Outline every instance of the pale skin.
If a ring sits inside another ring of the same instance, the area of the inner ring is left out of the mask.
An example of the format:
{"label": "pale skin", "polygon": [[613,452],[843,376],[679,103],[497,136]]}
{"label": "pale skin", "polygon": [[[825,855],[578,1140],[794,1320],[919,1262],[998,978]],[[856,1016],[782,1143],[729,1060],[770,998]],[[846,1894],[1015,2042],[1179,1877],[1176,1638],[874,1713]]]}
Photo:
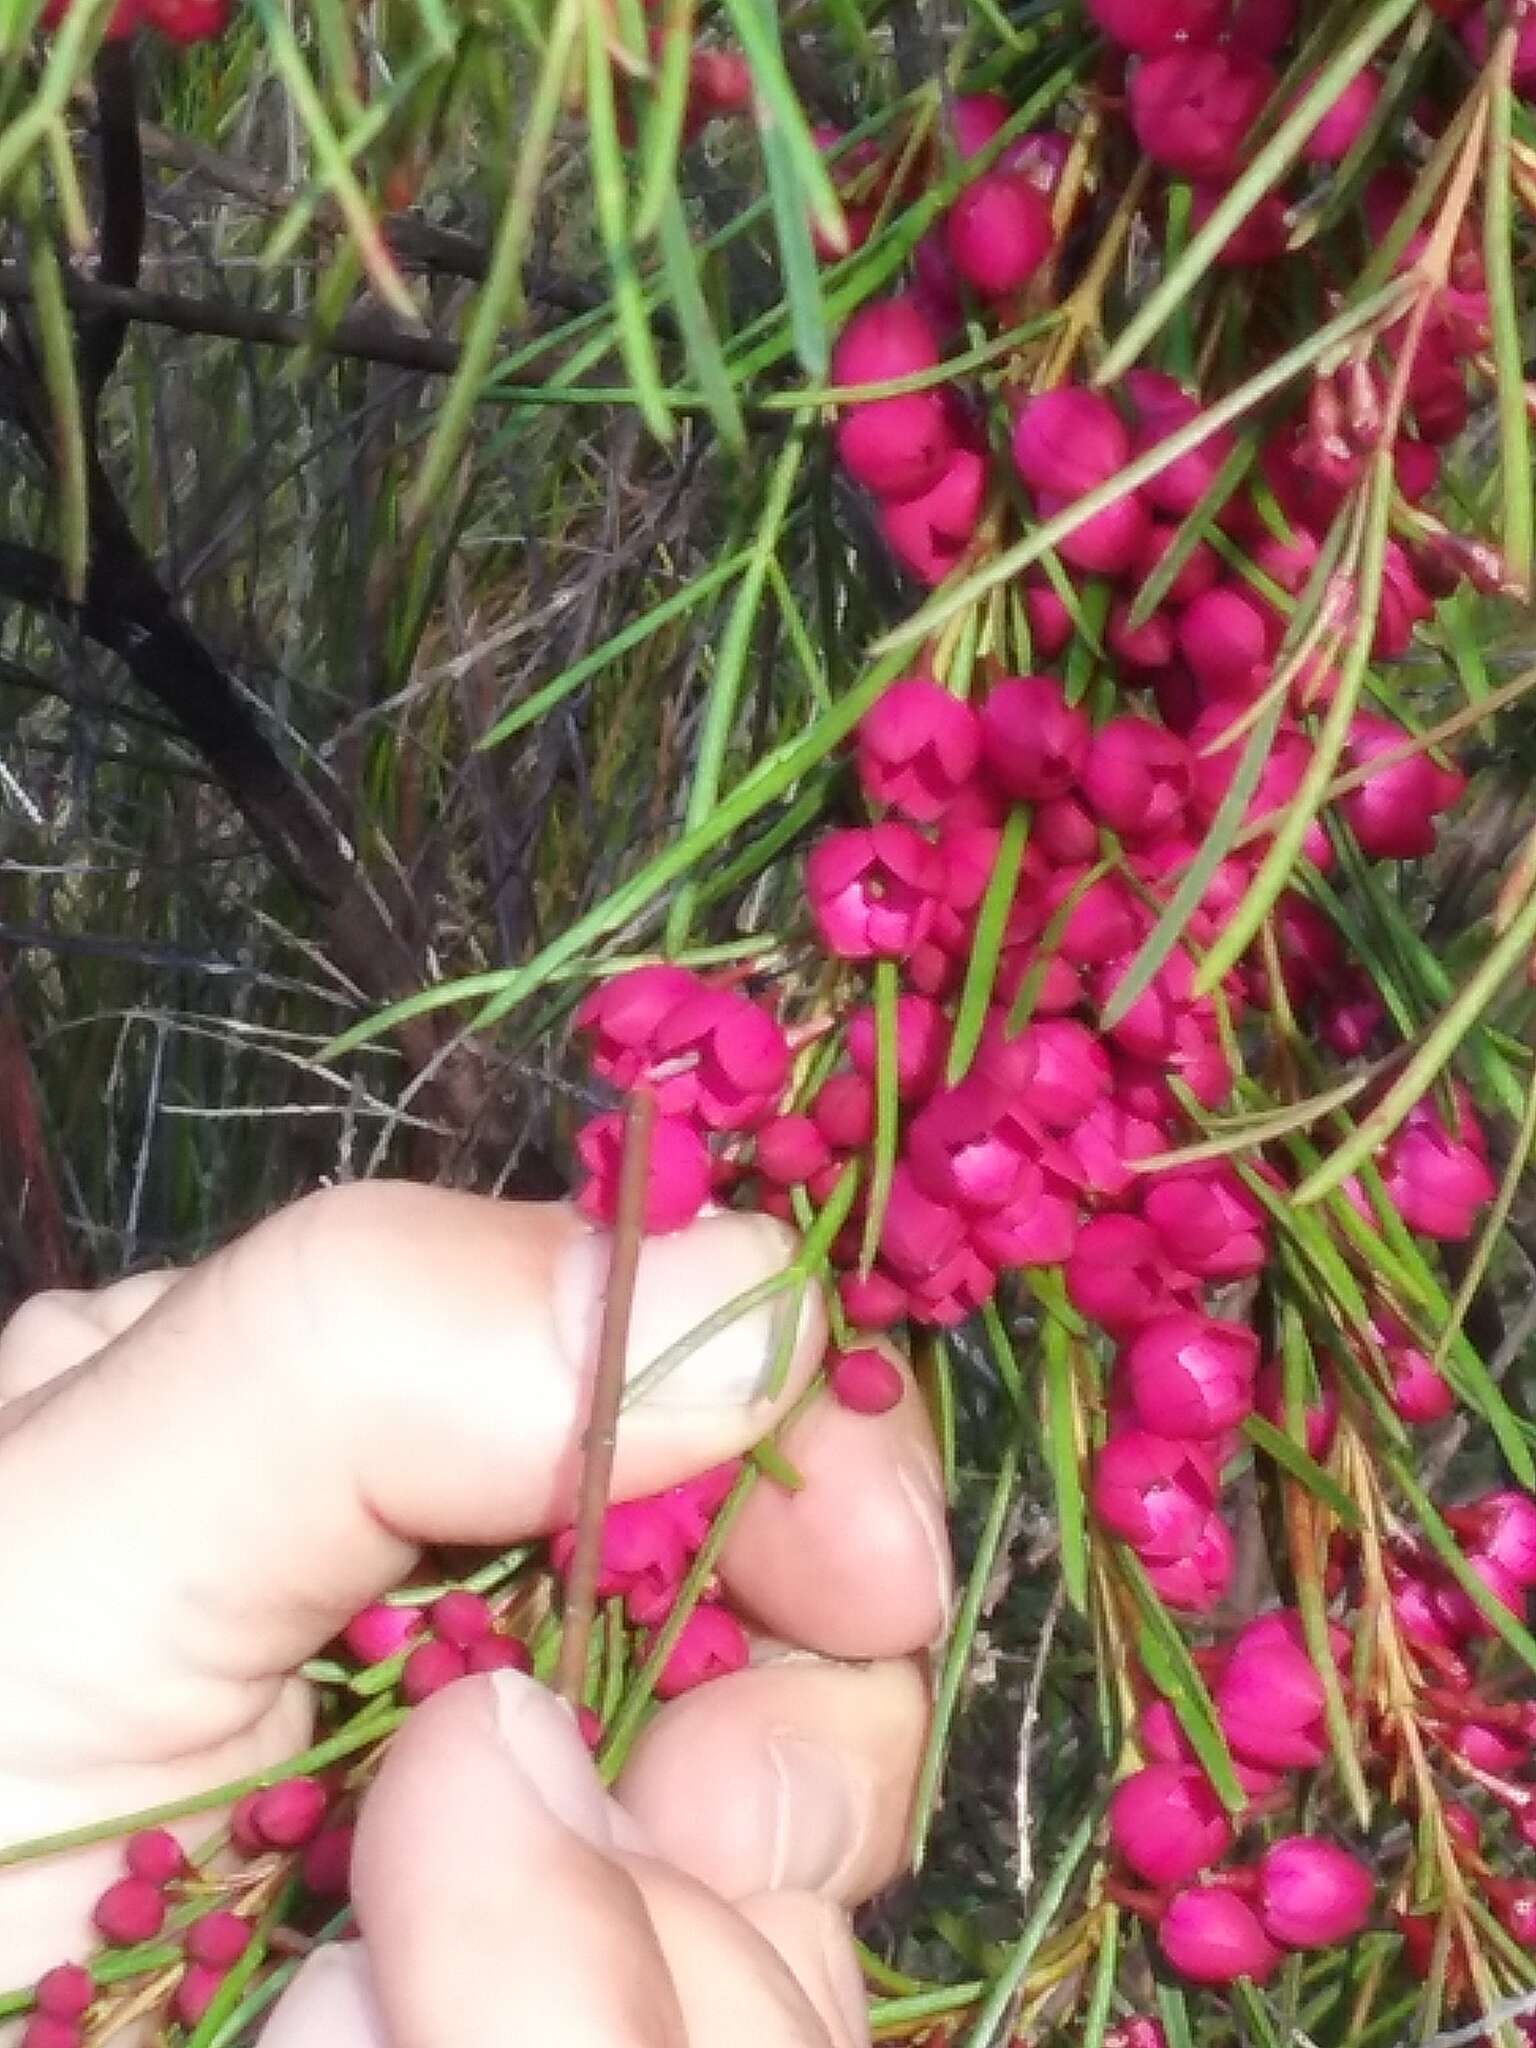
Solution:
{"label": "pale skin", "polygon": [[[195,1268],[27,1302],[0,1334],[0,1844],[187,1797],[282,1760],[306,1745],[314,1703],[295,1670],[359,1607],[401,1581],[428,1542],[504,1545],[545,1534],[570,1516],[606,1250],[568,1210],[374,1183],[310,1197]],[[512,1674],[464,1680],[418,1709],[394,1744],[360,1814],[353,1890],[361,1937],[310,1959],[268,2023],[263,2048],[485,2048],[557,2041],[561,2048],[855,2048],[869,2039],[846,1913],[897,1874],[928,1707],[922,1651],[943,1633],[951,1591],[940,1468],[911,1383],[897,1409],[870,1419],[819,1401],[786,1438],[805,1489],[756,1488],[722,1560],[728,1594],[761,1633],[753,1667],[664,1707],[608,1794],[563,1706]],[[816,1303],[806,1302],[786,1386],[772,1402],[760,1393],[774,1341],[769,1311],[739,1320],[623,1420],[614,1491],[620,1499],[659,1490],[741,1451],[768,1430],[814,1374],[825,1336]],[[789,1237],[765,1219],[720,1215],[646,1247],[631,1336],[631,1370],[789,1256]],[[0,1988],[89,1951],[89,1905],[119,1867],[109,1846],[0,1873]]]}

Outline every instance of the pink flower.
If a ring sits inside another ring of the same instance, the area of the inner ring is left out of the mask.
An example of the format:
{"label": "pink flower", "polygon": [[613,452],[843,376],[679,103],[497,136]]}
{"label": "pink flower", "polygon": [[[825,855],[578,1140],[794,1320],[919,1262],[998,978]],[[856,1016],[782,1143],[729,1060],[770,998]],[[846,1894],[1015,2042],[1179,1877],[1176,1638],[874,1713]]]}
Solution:
{"label": "pink flower", "polygon": [[1519,1587],[1536,1586],[1536,1500],[1516,1489],[1497,1489],[1452,1511],[1446,1518],[1457,1532]]}
{"label": "pink flower", "polygon": [[1235,1548],[1230,1529],[1214,1509],[1204,1520],[1187,1554],[1161,1562],[1144,1560],[1148,1581],[1165,1604],[1176,1611],[1194,1614],[1208,1613],[1229,1594],[1235,1562]]}
{"label": "pink flower", "polygon": [[846,960],[903,959],[925,937],[933,921],[942,872],[938,851],[909,826],[890,822],[868,828],[843,830],[826,835],[810,852],[806,866],[806,889],[812,913],[826,950]]}
{"label": "pink flower", "polygon": [[1121,715],[1109,720],[1093,734],[1081,779],[1084,797],[1097,818],[1123,837],[1152,840],[1178,831],[1193,782],[1188,745],[1160,726],[1134,716]]}
{"label": "pink flower", "polygon": [[[1138,1719],[1138,1736],[1141,1748],[1148,1757],[1156,1761],[1191,1768],[1198,1768],[1198,1758],[1173,1709],[1167,1700],[1159,1698],[1149,1702]],[[1256,1768],[1233,1758],[1234,1773],[1241,1788],[1255,1799],[1267,1796],[1284,1782],[1281,1774]]]}
{"label": "pink flower", "polygon": [[1195,1983],[1225,1985],[1242,1978],[1263,1983],[1282,1960],[1281,1951],[1272,1945],[1253,1909],[1232,1891],[1198,1887],[1181,1891],[1171,1900],[1158,1925],[1158,1942],[1171,1967]]}
{"label": "pink flower", "polygon": [[618,1089],[631,1089],[653,1062],[655,1033],[669,1011],[701,990],[706,985],[689,970],[662,963],[631,969],[603,983],[585,997],[575,1013],[575,1027],[591,1036],[588,1060],[595,1073]]}
{"label": "pink flower", "polygon": [[1436,1114],[1430,1113],[1404,1123],[1391,1138],[1378,1159],[1385,1189],[1410,1229],[1440,1241],[1461,1241],[1472,1235],[1478,1210],[1494,1197],[1497,1185],[1480,1151],[1464,1139],[1450,1136]]}
{"label": "pink flower", "polygon": [[[643,1226],[648,1234],[663,1234],[682,1229],[697,1216],[711,1192],[711,1159],[704,1139],[694,1124],[675,1116],[660,1116],[651,1127]],[[625,1144],[625,1118],[611,1112],[588,1121],[576,1135],[576,1151],[589,1176],[576,1195],[576,1206],[591,1223],[611,1227],[617,1220],[618,1195]]]}
{"label": "pink flower", "polygon": [[1005,1037],[998,1022],[985,1030],[976,1065],[1013,1092],[1013,1106],[1020,1115],[1033,1119],[1050,1131],[1069,1128],[1084,1116],[1110,1089],[1110,1061],[1096,1038],[1078,1019],[1051,1017],[1035,1020],[1013,1037]]}
{"label": "pink flower", "polygon": [[714,1518],[740,1475],[742,1461],[733,1458],[653,1497],[657,1505],[672,1523],[689,1552],[697,1550],[704,1542]]}
{"label": "pink flower", "polygon": [[865,714],[856,731],[856,759],[861,786],[871,801],[889,806],[918,823],[934,823],[976,773],[982,753],[978,717],[970,706],[928,677],[915,677],[893,683]]}
{"label": "pink flower", "polygon": [[1012,437],[1012,454],[1021,479],[1033,490],[1057,493],[1064,499],[1078,498],[1123,469],[1130,455],[1130,438],[1124,423],[1107,397],[1075,386],[1062,386],[1029,399],[1017,412]]}
{"label": "pink flower", "polygon": [[714,1604],[701,1604],[690,1614],[657,1677],[655,1689],[658,1698],[669,1699],[747,1667],[749,1652],[747,1638],[739,1620],[725,1608]]}
{"label": "pink flower", "polygon": [[976,449],[962,444],[953,448],[941,477],[924,495],[901,502],[887,502],[882,506],[880,523],[887,542],[904,568],[926,586],[938,585],[956,567],[977,530],[985,496],[987,468],[984,456]]}
{"label": "pink flower", "polygon": [[744,995],[728,989],[703,987],[667,1012],[653,1033],[651,1079],[662,1114],[696,1118],[713,1130],[745,1130],[763,1119],[778,1102],[790,1074],[790,1050],[783,1031],[761,1006]]}
{"label": "pink flower", "polygon": [[1114,1792],[1107,1812],[1110,1837],[1119,1856],[1137,1874],[1158,1887],[1183,1884],[1220,1859],[1232,1845],[1233,1829],[1208,1779],[1201,1770],[1155,1762],[1123,1780]]}
{"label": "pink flower", "polygon": [[933,389],[899,394],[850,406],[844,412],[836,434],[838,457],[851,477],[877,497],[897,504],[922,498],[939,484],[950,462],[954,447],[949,415],[942,395]]}
{"label": "pink flower", "polygon": [[1244,143],[1273,90],[1274,74],[1266,63],[1235,50],[1203,48],[1174,50],[1150,59],[1137,68],[1129,87],[1129,115],[1136,137],[1148,156],[1168,170],[1192,180],[1224,182],[1235,172]]}
{"label": "pink flower", "polygon": [[983,1075],[973,1073],[958,1085],[935,1094],[913,1119],[907,1131],[906,1149],[916,1183],[932,1198],[969,1213],[990,1213],[1027,1199],[1039,1187],[1038,1142],[1010,1109],[1004,1094]]}
{"label": "pink flower", "polygon": [[1157,1125],[1135,1116],[1111,1097],[1101,1097],[1085,1115],[1062,1134],[1059,1148],[1064,1170],[1085,1195],[1116,1200],[1137,1183],[1132,1162],[1152,1156],[1163,1147],[1165,1137]]}
{"label": "pink flower", "polygon": [[[1278,260],[1288,249],[1292,223],[1285,199],[1277,192],[1264,193],[1240,221],[1216,253],[1215,262],[1221,268],[1250,267]],[[1195,230],[1202,229],[1226,194],[1224,184],[1195,184],[1190,223]]]}
{"label": "pink flower", "polygon": [[[1466,786],[1463,775],[1440,767],[1422,751],[1370,773],[1367,781],[1341,798],[1338,807],[1367,856],[1394,859],[1419,857],[1433,850],[1436,836],[1434,818],[1456,804]],[[1366,769],[1381,755],[1406,745],[1410,736],[1391,721],[1364,712],[1354,715],[1343,758],[1349,770]]]}
{"label": "pink flower", "polygon": [[1358,1058],[1368,1050],[1385,1017],[1385,1009],[1369,977],[1360,970],[1346,969],[1336,984],[1320,992],[1314,1023],[1319,1035],[1333,1052],[1346,1059]]}
{"label": "pink flower", "polygon": [[1209,1440],[1238,1425],[1252,1412],[1259,1351],[1257,1336],[1241,1326],[1182,1309],[1141,1324],[1119,1354],[1138,1422],[1150,1432],[1169,1438]]}
{"label": "pink flower", "polygon": [[1091,728],[1082,711],[1067,704],[1060,684],[1048,676],[1007,677],[992,686],[980,712],[981,748],[988,770],[1000,786],[1014,799],[1031,802],[1063,797],[1075,785],[1087,756]]}
{"label": "pink flower", "polygon": [[[1098,512],[1075,521],[1056,543],[1056,550],[1065,564],[1086,574],[1116,578],[1132,570],[1144,551],[1150,520],[1145,501],[1133,492],[1121,495]],[[1073,496],[1041,489],[1035,493],[1037,511],[1043,519],[1052,518],[1077,501]]]}
{"label": "pink flower", "polygon": [[1253,1621],[1240,1634],[1214,1688],[1214,1698],[1224,1734],[1234,1754],[1266,1767],[1314,1768],[1327,1754],[1323,1685],[1308,1656],[1298,1619],[1278,1610]]}
{"label": "pink flower", "polygon": [[882,1221],[880,1248],[883,1257],[906,1282],[920,1281],[940,1269],[960,1251],[965,1235],[963,1220],[951,1205],[933,1199],[921,1189],[907,1162],[897,1163]]}
{"label": "pink flower", "polygon": [[[678,1512],[662,1497],[652,1496],[610,1506],[603,1517],[598,1586],[599,1598],[638,1597],[643,1606],[669,1609],[687,1569],[690,1546],[679,1523]],[[574,1532],[568,1529],[557,1532],[550,1541],[550,1560],[556,1572],[565,1574],[574,1553]]]}
{"label": "pink flower", "polygon": [[1389,1397],[1396,1413],[1406,1422],[1422,1425],[1440,1421],[1455,1410],[1455,1393],[1427,1355],[1413,1343],[1409,1333],[1393,1319],[1377,1316],[1373,1322],[1391,1378]]}
{"label": "pink flower", "polygon": [[1231,0],[1087,0],[1087,11],[1106,35],[1123,48],[1142,57],[1160,54],[1185,44],[1198,45],[1214,41],[1226,25]]}
{"label": "pink flower", "polygon": [[[1185,605],[1219,579],[1219,565],[1214,551],[1206,541],[1199,541],[1186,556],[1169,587],[1166,601],[1176,607]],[[1159,568],[1181,529],[1181,521],[1154,521],[1149,528],[1137,567],[1139,580],[1145,581]]]}
{"label": "pink flower", "polygon": [[930,325],[911,295],[898,296],[864,305],[848,322],[832,351],[831,370],[833,386],[852,387],[893,381],[935,367],[940,359],[938,343]]}
{"label": "pink flower", "polygon": [[1002,298],[1021,289],[1037,272],[1051,252],[1053,237],[1050,206],[1032,181],[998,167],[968,185],[950,208],[945,227],[945,248],[955,273],[983,299]]}
{"label": "pink flower", "polygon": [[1169,1258],[1183,1270],[1211,1280],[1244,1277],[1260,1271],[1265,1261],[1267,1229],[1264,1211],[1230,1166],[1216,1161],[1143,1178],[1142,1214],[1157,1233]]}
{"label": "pink flower", "polygon": [[1170,1264],[1155,1233],[1140,1217],[1112,1212],[1091,1218],[1082,1228],[1064,1273],[1067,1292],[1075,1307],[1113,1332],[1129,1331],[1176,1307],[1180,1297],[1191,1292],[1192,1281]]}
{"label": "pink flower", "polygon": [[1047,1169],[1041,1173],[1038,1193],[996,1213],[976,1218],[970,1236],[979,1253],[996,1268],[1059,1267],[1070,1256],[1079,1230],[1079,1202],[1074,1188]]}
{"label": "pink flower", "polygon": [[970,1244],[964,1244],[943,1267],[914,1283],[910,1291],[910,1313],[915,1321],[952,1329],[968,1319],[995,1291],[997,1276],[995,1268]]}
{"label": "pink flower", "polygon": [[1269,1846],[1258,1862],[1258,1913],[1266,1934],[1277,1943],[1299,1950],[1322,1947],[1351,1939],[1362,1931],[1370,1916],[1374,1887],[1370,1871],[1356,1858],[1329,1841],[1317,1837],[1300,1835],[1281,1838]]}
{"label": "pink flower", "polygon": [[[1374,116],[1381,95],[1381,81],[1378,74],[1367,67],[1350,79],[1317,122],[1302,149],[1303,160],[1315,163],[1337,163],[1343,159]],[[1303,79],[1297,95],[1298,100],[1313,89],[1318,75],[1314,70]]]}
{"label": "pink flower", "polygon": [[1217,1477],[1206,1447],[1163,1439],[1139,1430],[1123,1430],[1111,1436],[1094,1460],[1091,1492],[1095,1514],[1108,1530],[1130,1545],[1145,1561],[1158,1562],[1182,1557],[1191,1550],[1213,1510]]}

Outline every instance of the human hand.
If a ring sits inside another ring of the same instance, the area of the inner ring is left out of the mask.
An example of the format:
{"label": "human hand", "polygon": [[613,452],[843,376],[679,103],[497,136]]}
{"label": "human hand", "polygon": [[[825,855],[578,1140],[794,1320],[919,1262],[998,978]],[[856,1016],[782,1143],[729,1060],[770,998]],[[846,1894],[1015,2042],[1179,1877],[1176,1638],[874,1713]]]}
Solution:
{"label": "human hand", "polygon": [[[314,1703],[295,1671],[355,1610],[404,1577],[423,1542],[507,1545],[569,1519],[603,1287],[603,1246],[567,1211],[378,1183],[325,1193],[287,1210],[198,1269],[25,1305],[0,1338],[0,1842],[30,1838],[185,1797],[272,1765],[306,1746]],[[556,2038],[568,2048],[668,2048],[718,2039],[725,2016],[754,2043],[855,2043],[863,2028],[842,1909],[886,1883],[897,1868],[927,1700],[913,1652],[941,1630],[950,1593],[938,1468],[919,1403],[912,1392],[887,1416],[864,1419],[822,1402],[794,1426],[786,1448],[808,1482],[798,1495],[761,1485],[747,1502],[722,1562],[732,1601],[771,1636],[818,1655],[759,1664],[662,1709],[608,1798],[561,1705],[515,1674],[463,1681],[416,1711],[394,1742],[359,1826],[353,1890],[363,1939],[308,1963],[267,2030],[271,2048]],[[771,1427],[814,1372],[824,1334],[813,1302],[803,1313],[786,1386],[773,1403],[758,1394],[773,1342],[770,1311],[739,1319],[624,1417],[614,1488],[619,1499],[661,1489],[740,1451]],[[645,1247],[631,1339],[631,1370],[785,1260],[788,1239],[764,1219],[720,1215]],[[0,1873],[0,1984],[18,1984],[88,1945],[88,1906],[117,1870],[112,1846]]]}

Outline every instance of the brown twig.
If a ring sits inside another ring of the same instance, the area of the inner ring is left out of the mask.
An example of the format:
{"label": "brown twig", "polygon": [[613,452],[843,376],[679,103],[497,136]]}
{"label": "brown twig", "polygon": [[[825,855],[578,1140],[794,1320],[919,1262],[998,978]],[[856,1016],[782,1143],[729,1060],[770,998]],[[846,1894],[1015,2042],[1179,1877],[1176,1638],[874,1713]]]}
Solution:
{"label": "brown twig", "polygon": [[563,1632],[556,1675],[556,1691],[573,1706],[580,1704],[585,1682],[600,1563],[603,1521],[608,1505],[624,1382],[630,1320],[644,1230],[644,1209],[656,1100],[643,1088],[630,1097],[626,1113],[617,1210],[591,1405],[586,1429],[574,1527],[574,1546],[567,1579]]}

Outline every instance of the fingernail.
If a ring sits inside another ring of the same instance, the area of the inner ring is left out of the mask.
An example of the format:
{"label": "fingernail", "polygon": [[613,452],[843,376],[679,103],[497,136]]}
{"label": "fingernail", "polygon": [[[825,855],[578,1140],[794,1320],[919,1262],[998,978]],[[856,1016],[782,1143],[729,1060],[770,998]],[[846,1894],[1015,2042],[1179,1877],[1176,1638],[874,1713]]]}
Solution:
{"label": "fingernail", "polygon": [[937,1461],[913,1445],[904,1446],[895,1463],[896,1483],[921,1534],[932,1573],[939,1623],[934,1640],[941,1640],[949,1632],[954,1598],[954,1574],[942,1473]]}
{"label": "fingernail", "polygon": [[486,1679],[494,1704],[495,1732],[528,1794],[556,1820],[592,1846],[605,1850],[614,1846],[611,1803],[593,1769],[590,1756],[568,1704],[532,1677],[513,1670],[498,1670]]}
{"label": "fingernail", "polygon": [[869,1784],[846,1759],[799,1736],[785,1733],[768,1741],[767,1755],[774,1788],[770,1866],[770,1889],[833,1890],[862,1848],[868,1827],[872,1794]]}
{"label": "fingernail", "polygon": [[[788,1269],[794,1243],[790,1233],[770,1218],[732,1213],[700,1219],[683,1232],[648,1240],[642,1250],[630,1326],[626,1379],[634,1381],[668,1349],[750,1289]],[[735,1316],[684,1355],[642,1397],[647,1404],[687,1407],[742,1407],[762,1397],[784,1319],[797,1313],[794,1290],[787,1288],[766,1301]],[[560,1348],[578,1373],[592,1371],[599,1341],[611,1245],[608,1235],[592,1232],[574,1239],[561,1254],[553,1277],[553,1311]],[[803,1317],[816,1313],[811,1289],[797,1311]]]}

